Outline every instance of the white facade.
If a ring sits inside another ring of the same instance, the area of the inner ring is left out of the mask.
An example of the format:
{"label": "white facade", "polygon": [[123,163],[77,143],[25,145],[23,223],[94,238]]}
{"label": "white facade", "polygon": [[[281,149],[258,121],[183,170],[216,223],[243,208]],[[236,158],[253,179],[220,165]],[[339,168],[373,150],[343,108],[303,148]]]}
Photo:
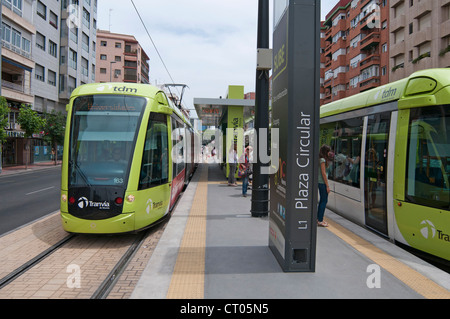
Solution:
{"label": "white facade", "polygon": [[32,90],[35,97],[34,109],[41,112],[50,112],[54,110],[64,112],[72,91],[78,86],[87,83],[95,82],[95,52],[96,34],[97,0],[34,0],[33,5],[33,23],[36,27],[36,34],[33,40],[34,59],[36,64],[32,78]]}

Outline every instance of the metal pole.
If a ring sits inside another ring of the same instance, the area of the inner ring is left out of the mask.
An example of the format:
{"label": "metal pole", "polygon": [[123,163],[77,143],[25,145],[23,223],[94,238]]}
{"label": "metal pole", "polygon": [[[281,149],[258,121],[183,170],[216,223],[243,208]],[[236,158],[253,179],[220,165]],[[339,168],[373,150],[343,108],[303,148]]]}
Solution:
{"label": "metal pole", "polygon": [[[258,135],[258,146],[264,143],[268,146],[269,141],[260,141],[261,129],[269,130],[269,75],[267,70],[256,70],[256,90],[255,113],[255,128]],[[261,175],[261,167],[264,166],[260,159],[259,155],[255,154],[257,161],[253,166],[252,198],[251,213],[253,217],[260,217],[268,215],[269,207],[269,175],[265,174]],[[269,49],[269,0],[259,0],[258,9],[258,24],[257,49]],[[258,147],[259,154],[261,147]],[[263,163],[269,166],[270,163]],[[267,138],[270,135],[266,134]]]}

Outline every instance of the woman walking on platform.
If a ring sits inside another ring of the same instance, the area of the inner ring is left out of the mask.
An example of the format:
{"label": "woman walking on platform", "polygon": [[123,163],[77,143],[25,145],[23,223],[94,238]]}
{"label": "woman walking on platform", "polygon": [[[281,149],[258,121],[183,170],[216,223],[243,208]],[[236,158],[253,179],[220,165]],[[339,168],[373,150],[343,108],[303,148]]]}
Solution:
{"label": "woman walking on platform", "polygon": [[328,227],[328,222],[323,221],[325,210],[328,200],[328,195],[330,191],[327,175],[326,168],[327,170],[329,161],[333,161],[334,154],[331,149],[328,145],[324,145],[320,148],[319,155],[319,161],[320,165],[319,169],[318,184],[320,198],[318,208],[318,226]]}

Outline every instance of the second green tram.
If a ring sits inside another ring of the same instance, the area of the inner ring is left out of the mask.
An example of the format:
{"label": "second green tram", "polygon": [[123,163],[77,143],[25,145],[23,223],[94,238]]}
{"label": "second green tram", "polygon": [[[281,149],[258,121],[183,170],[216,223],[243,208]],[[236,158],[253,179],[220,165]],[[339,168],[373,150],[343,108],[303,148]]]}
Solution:
{"label": "second green tram", "polygon": [[328,204],[330,209],[355,222],[382,234],[392,240],[448,261],[450,260],[450,69],[430,69],[417,72],[405,79],[395,82],[322,106],[321,110],[320,143],[330,145],[335,153],[335,158],[328,171],[331,191]]}

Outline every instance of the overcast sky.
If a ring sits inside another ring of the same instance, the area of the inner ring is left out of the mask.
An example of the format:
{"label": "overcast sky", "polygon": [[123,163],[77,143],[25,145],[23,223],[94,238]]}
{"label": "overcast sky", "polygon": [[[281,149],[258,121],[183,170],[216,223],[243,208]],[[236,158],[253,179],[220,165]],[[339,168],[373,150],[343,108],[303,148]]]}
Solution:
{"label": "overcast sky", "polygon": [[[229,85],[244,85],[245,93],[255,91],[257,22],[258,0],[168,0],[164,1],[146,0],[133,0],[174,82],[188,85],[183,101],[186,108],[193,109],[193,97],[212,98],[225,97]],[[171,78],[165,69],[130,0],[98,0],[97,24],[98,28],[116,33],[134,35],[150,58],[150,84],[172,83]],[[321,0],[322,20],[339,0]],[[272,1],[278,0],[270,0],[270,18],[272,21]]]}

